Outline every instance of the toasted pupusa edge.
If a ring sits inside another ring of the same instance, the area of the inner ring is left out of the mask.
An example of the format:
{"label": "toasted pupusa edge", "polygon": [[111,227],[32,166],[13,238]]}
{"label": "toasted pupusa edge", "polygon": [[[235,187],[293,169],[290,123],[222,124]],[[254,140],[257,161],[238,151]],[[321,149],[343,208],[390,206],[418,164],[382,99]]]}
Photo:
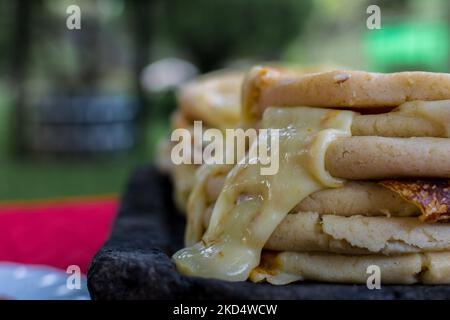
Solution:
{"label": "toasted pupusa edge", "polygon": [[446,221],[450,219],[450,180],[446,179],[440,179],[410,180],[387,180],[380,182],[381,185],[395,192],[408,202],[413,204],[420,209],[422,213],[420,217],[421,221],[428,222]]}
{"label": "toasted pupusa edge", "polygon": [[[292,211],[292,213],[303,211],[308,211],[317,212],[320,214],[334,214],[344,216],[358,215],[375,216],[416,216],[420,214],[420,209],[415,205],[406,201],[398,194],[381,185],[376,182],[358,181],[348,181],[340,188],[332,188],[319,191],[312,194],[300,202]],[[214,204],[224,185],[225,175],[216,175],[208,178],[205,190],[208,204]],[[209,217],[205,217],[205,221],[209,221]]]}
{"label": "toasted pupusa edge", "polygon": [[428,177],[433,178],[450,178],[450,138],[431,138],[427,137],[413,138],[395,138],[368,136],[366,137],[353,137],[336,139],[328,148],[326,155],[326,168],[332,176],[352,180],[386,179]]}
{"label": "toasted pupusa edge", "polygon": [[250,124],[259,119],[266,108],[272,106],[286,107],[295,106],[325,107],[332,108],[370,108],[395,107],[407,101],[420,100],[430,101],[450,99],[450,75],[445,73],[413,72],[403,72],[386,74],[357,71],[334,71],[303,74],[266,67],[256,66],[248,73],[243,83],[242,110],[242,117],[245,123]]}
{"label": "toasted pupusa edge", "polygon": [[390,112],[386,113],[369,115],[359,115],[355,116],[352,126],[352,136],[373,136],[396,137],[445,137],[445,131],[443,127],[428,119],[420,118],[416,118],[411,116],[399,114],[394,112]]}
{"label": "toasted pupusa edge", "polygon": [[307,198],[300,202],[292,211],[291,213],[311,211],[321,214],[333,214],[343,216],[361,215],[368,216],[416,216],[420,214],[419,208],[414,204],[407,202],[398,194],[373,181],[369,182],[365,181],[347,181],[342,188],[332,189],[326,189],[312,194]]}
{"label": "toasted pupusa edge", "polygon": [[450,252],[416,253],[394,256],[373,255],[365,256],[357,256],[328,253],[269,252],[265,251],[262,255],[261,265],[253,270],[249,279],[254,282],[266,281],[276,285],[284,285],[292,282],[308,280],[327,282],[350,283],[366,284],[369,276],[368,272],[368,266],[376,266],[380,268],[381,284],[411,284],[415,283],[432,284],[450,284]]}
{"label": "toasted pupusa edge", "polygon": [[366,136],[370,135],[375,136],[398,137],[450,137],[450,100],[440,100],[438,101],[412,101],[404,103],[390,112],[370,115],[362,114],[355,116],[352,126],[352,136]]}
{"label": "toasted pupusa edge", "polygon": [[215,128],[223,129],[236,127],[239,123],[240,119],[240,109],[241,89],[244,73],[240,71],[228,70],[221,70],[204,75],[191,81],[180,87],[177,93],[177,99],[179,108],[186,117],[191,119],[202,120],[208,125]]}

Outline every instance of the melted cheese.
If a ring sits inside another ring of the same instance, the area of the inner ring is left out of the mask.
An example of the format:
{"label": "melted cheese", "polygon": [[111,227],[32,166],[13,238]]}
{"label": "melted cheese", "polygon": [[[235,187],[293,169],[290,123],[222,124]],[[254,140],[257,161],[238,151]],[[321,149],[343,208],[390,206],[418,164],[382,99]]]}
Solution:
{"label": "melted cheese", "polygon": [[204,232],[203,223],[203,216],[208,205],[206,191],[207,183],[209,178],[214,176],[228,173],[234,166],[225,164],[221,165],[204,164],[199,168],[196,174],[196,183],[190,194],[187,206],[187,225],[184,240],[185,238],[185,245],[190,246],[200,241]]}
{"label": "melted cheese", "polygon": [[243,73],[236,71],[225,71],[208,74],[192,81],[181,87],[178,93],[179,104],[184,115],[196,120],[202,120],[212,127],[222,129],[232,128],[238,125],[240,118],[240,105],[241,87],[244,76]]}
{"label": "melted cheese", "polygon": [[[311,193],[322,189],[341,186],[343,181],[331,177],[325,169],[325,155],[328,145],[337,137],[347,137],[351,135],[351,125],[354,113],[350,111],[342,111],[303,107],[292,108],[268,108],[263,115],[262,128],[279,128],[279,171],[274,175],[260,175],[261,163],[249,164],[248,156],[243,159],[229,172],[223,189],[214,207],[209,226],[200,242],[177,252],[173,257],[179,271],[183,274],[234,281],[242,281],[247,279],[254,268],[258,266],[263,246],[274,230],[292,208]],[[203,192],[207,177],[225,168],[220,166],[215,169],[211,166],[198,175],[202,181],[190,199],[190,204],[194,205]],[[201,215],[204,210],[199,203],[197,213],[189,217],[187,239],[190,245],[199,235],[200,226],[192,228],[192,223],[201,223]],[[268,137],[261,133],[258,140],[268,141]],[[249,148],[258,148],[257,140]],[[269,135],[274,134],[268,130]]]}

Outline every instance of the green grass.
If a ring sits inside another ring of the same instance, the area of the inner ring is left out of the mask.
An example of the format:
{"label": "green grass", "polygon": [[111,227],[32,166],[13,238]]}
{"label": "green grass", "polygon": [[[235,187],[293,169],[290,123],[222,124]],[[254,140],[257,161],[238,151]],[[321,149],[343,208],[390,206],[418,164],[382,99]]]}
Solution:
{"label": "green grass", "polygon": [[11,160],[1,161],[0,176],[1,183],[0,190],[0,200],[30,199],[43,198],[50,198],[77,195],[88,195],[120,192],[132,170],[139,162],[136,158],[128,156],[120,160],[96,160],[83,162],[67,161],[44,161],[20,160]]}
{"label": "green grass", "polygon": [[137,166],[147,164],[151,162],[156,144],[159,138],[167,134],[167,127],[163,121],[156,121],[148,126],[146,133],[148,143],[125,154],[90,158],[65,158],[59,159],[55,158],[17,157],[10,152],[11,138],[11,129],[12,109],[11,100],[6,97],[5,93],[0,90],[0,201],[10,200],[40,199],[86,195],[96,195],[108,193],[119,193],[123,191],[130,175]]}

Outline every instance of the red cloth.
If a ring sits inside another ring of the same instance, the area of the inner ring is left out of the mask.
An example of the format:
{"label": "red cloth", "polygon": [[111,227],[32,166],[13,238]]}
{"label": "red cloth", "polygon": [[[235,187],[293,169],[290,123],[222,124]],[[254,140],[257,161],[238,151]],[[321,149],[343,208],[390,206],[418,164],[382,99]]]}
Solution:
{"label": "red cloth", "polygon": [[53,266],[65,270],[70,265],[78,265],[85,274],[93,256],[108,238],[113,220],[118,207],[118,202],[115,196],[103,198],[81,198],[62,201],[15,204],[0,204],[0,261],[5,261],[29,264],[37,264]]}

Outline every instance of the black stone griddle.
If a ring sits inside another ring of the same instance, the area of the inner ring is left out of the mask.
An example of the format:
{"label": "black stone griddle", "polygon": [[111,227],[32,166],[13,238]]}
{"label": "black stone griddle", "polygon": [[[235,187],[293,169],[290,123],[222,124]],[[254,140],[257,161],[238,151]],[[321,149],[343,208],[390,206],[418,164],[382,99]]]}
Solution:
{"label": "black stone griddle", "polygon": [[154,167],[148,166],[136,170],[123,197],[121,207],[110,238],[92,260],[88,273],[88,287],[92,298],[101,300],[122,299],[185,299],[189,300],[204,299],[450,299],[450,286],[444,285],[429,286],[423,285],[385,285],[379,290],[368,290],[365,285],[356,285],[301,282],[284,286],[274,286],[266,283],[258,284],[247,282],[232,283],[223,281],[188,277],[179,274],[170,259],[171,254],[182,247],[184,227],[184,219],[176,210],[171,199],[171,186],[168,178],[157,171]]}

